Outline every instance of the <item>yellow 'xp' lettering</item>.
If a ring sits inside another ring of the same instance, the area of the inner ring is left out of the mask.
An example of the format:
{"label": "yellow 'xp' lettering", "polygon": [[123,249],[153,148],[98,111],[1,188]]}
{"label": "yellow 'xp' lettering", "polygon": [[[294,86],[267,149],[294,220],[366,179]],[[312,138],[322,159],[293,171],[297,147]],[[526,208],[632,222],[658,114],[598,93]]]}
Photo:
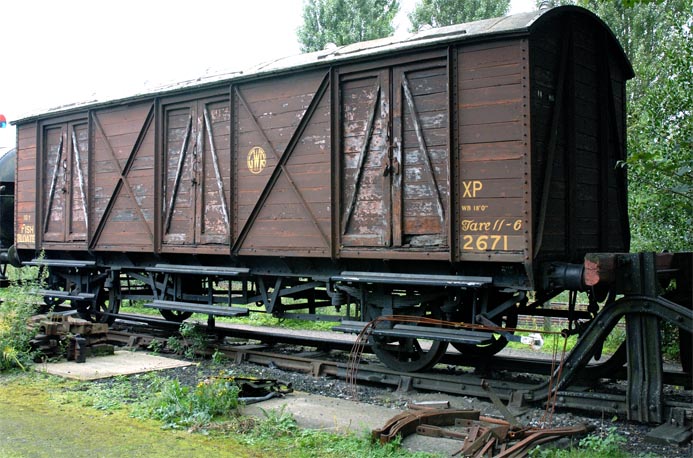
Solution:
{"label": "yellow 'xp' lettering", "polygon": [[483,187],[482,181],[476,180],[469,181],[463,181],[464,189],[463,196],[461,197],[465,198],[469,197],[470,198],[475,198],[478,191],[481,191]]}

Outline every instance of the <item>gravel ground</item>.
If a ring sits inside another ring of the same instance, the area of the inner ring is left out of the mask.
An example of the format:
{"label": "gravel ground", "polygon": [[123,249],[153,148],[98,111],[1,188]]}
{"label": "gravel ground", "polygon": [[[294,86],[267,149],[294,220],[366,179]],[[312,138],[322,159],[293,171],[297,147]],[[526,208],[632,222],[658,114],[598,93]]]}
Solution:
{"label": "gravel ground", "polygon": [[[210,376],[226,375],[249,376],[275,379],[291,384],[294,390],[343,399],[351,398],[355,388],[344,381],[326,377],[315,378],[310,375],[286,371],[275,367],[258,366],[244,363],[219,365],[204,360],[199,365],[161,371],[162,376],[178,379],[180,383],[193,386]],[[592,425],[598,433],[606,433],[613,428],[627,439],[626,447],[632,456],[652,456],[672,458],[689,458],[693,456],[693,446],[690,442],[684,447],[653,444],[645,440],[645,435],[653,428],[646,425],[584,415],[577,412],[556,411],[551,426],[541,422],[545,412],[541,409],[530,409],[519,418],[526,425],[552,427],[573,426],[580,424]],[[406,409],[407,403],[427,401],[449,401],[453,408],[479,409],[483,415],[503,418],[492,403],[469,397],[452,396],[447,394],[410,392],[403,393],[380,387],[359,385],[358,390],[358,401],[371,404]]]}

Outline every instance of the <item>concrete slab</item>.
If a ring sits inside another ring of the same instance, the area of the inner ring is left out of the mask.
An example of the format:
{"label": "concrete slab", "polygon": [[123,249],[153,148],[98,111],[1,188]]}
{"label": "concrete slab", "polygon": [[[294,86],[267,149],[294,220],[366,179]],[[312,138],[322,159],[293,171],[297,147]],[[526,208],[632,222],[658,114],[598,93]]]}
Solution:
{"label": "concrete slab", "polygon": [[[306,429],[321,429],[343,434],[348,432],[361,433],[366,432],[370,433],[373,429],[381,428],[393,417],[403,411],[398,409],[372,405],[348,400],[333,398],[301,392],[294,392],[282,398],[276,398],[243,407],[243,415],[264,418],[264,412],[284,410],[292,415],[299,427]],[[403,440],[402,445],[405,449],[433,453],[437,452],[449,456],[462,449],[463,441],[450,439],[429,437],[412,434]]]}
{"label": "concrete slab", "polygon": [[195,363],[138,352],[126,351],[116,351],[114,355],[91,357],[87,359],[85,363],[77,363],[73,361],[66,361],[53,363],[39,364],[34,366],[37,371],[72,379],[83,380],[93,380],[121,375],[126,375],[193,365]]}
{"label": "concrete slab", "polygon": [[360,432],[381,427],[391,418],[401,412],[401,410],[361,403],[353,401],[328,397],[302,392],[293,392],[282,398],[276,398],[243,407],[243,414],[260,418],[264,416],[263,411],[278,411],[282,409],[286,412],[292,414],[299,427],[311,429],[323,429],[341,433],[349,431]]}

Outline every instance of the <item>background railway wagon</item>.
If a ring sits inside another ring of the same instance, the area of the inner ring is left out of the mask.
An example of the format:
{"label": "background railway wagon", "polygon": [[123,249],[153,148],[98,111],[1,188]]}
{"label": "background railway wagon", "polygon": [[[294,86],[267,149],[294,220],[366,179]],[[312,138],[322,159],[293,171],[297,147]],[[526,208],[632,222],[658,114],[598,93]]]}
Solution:
{"label": "background railway wagon", "polygon": [[14,182],[16,153],[14,149],[10,149],[0,156],[0,287],[4,287],[8,285],[8,281],[6,277],[6,270],[8,262],[8,252],[14,241],[14,194],[15,186]]}
{"label": "background railway wagon", "polygon": [[615,165],[625,157],[625,81],[632,76],[632,69],[612,33],[596,16],[580,8],[564,7],[426,31],[403,40],[389,38],[281,60],[250,72],[220,76],[196,85],[183,85],[123,99],[53,110],[18,120],[16,244],[25,260],[43,249],[48,258],[96,259],[101,266],[114,260],[145,263],[163,259],[231,265],[276,257],[287,259],[322,258],[336,271],[354,259],[389,260],[388,269],[414,271],[422,266],[408,261],[429,261],[434,271],[480,274],[495,266],[519,288],[541,287],[535,278],[543,261],[579,262],[590,251],[628,251],[629,241],[624,172]]}

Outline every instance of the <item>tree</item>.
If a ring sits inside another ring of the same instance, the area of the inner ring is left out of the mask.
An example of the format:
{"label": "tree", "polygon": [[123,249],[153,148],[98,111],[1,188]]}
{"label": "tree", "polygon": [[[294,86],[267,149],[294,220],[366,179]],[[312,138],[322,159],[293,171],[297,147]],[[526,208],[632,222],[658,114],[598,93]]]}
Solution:
{"label": "tree", "polygon": [[302,52],[309,52],[321,50],[330,42],[340,46],[362,41],[386,37],[394,33],[392,22],[399,9],[399,0],[305,0],[303,11],[303,25],[299,27],[297,33]]}
{"label": "tree", "polygon": [[632,97],[630,101],[631,107],[628,113],[629,136],[628,140],[629,154],[627,164],[630,182],[629,207],[631,212],[633,236],[636,250],[693,250],[693,136],[693,44],[691,4],[689,0],[687,13],[675,8],[659,11],[657,28],[660,42],[654,46],[655,53],[646,63],[638,61],[636,70],[642,79],[641,97]]}
{"label": "tree", "polygon": [[432,27],[438,27],[484,19],[503,16],[509,11],[510,4],[510,0],[422,0],[409,15],[411,23],[411,31],[417,31],[421,26],[428,25]]}
{"label": "tree", "polygon": [[[692,0],[548,0],[550,6],[575,3],[591,10],[607,23],[627,54],[634,69],[635,77],[627,83],[627,132],[628,158],[624,166],[628,168],[629,184],[629,206],[633,251],[693,251],[693,173],[693,35]],[[547,3],[547,0],[538,0],[536,4]]]}
{"label": "tree", "polygon": [[693,24],[693,0],[673,0],[629,2],[622,0],[603,1],[593,0],[580,0],[579,4],[592,10],[608,24],[621,43],[632,63],[636,76],[627,86],[628,159],[625,165],[629,173],[629,207],[634,251],[664,250],[681,251],[693,249],[693,176],[693,35],[691,31]]}

